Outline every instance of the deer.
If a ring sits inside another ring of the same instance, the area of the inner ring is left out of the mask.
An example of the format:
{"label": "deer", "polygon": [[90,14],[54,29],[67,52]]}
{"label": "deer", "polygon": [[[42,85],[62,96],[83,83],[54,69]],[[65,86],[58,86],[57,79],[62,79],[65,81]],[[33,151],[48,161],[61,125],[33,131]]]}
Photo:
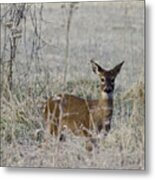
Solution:
{"label": "deer", "polygon": [[117,76],[120,72],[121,68],[124,63],[124,61],[117,65],[113,69],[107,70],[103,68],[96,62],[93,59],[89,61],[91,62],[93,72],[99,77],[100,81],[100,95],[99,99],[93,100],[86,99],[82,98],[69,94],[60,94],[50,97],[46,102],[44,112],[44,116],[48,132],[53,135],[58,136],[63,129],[67,128],[72,131],[75,135],[88,137],[92,137],[92,131],[95,131],[98,135],[103,129],[107,134],[111,128],[111,122],[113,111],[113,94],[115,86],[115,80]]}

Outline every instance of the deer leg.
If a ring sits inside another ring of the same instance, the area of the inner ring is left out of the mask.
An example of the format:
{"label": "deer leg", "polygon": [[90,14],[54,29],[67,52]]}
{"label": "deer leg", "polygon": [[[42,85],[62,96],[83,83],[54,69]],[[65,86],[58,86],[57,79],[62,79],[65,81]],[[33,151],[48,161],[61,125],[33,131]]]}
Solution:
{"label": "deer leg", "polygon": [[109,125],[105,125],[105,129],[108,133],[110,131],[111,127],[110,123]]}
{"label": "deer leg", "polygon": [[105,129],[107,133],[110,131],[111,127],[111,121],[109,120],[105,122]]}
{"label": "deer leg", "polygon": [[57,136],[58,134],[58,130],[57,125],[53,124],[51,124],[50,127],[50,132],[52,135]]}

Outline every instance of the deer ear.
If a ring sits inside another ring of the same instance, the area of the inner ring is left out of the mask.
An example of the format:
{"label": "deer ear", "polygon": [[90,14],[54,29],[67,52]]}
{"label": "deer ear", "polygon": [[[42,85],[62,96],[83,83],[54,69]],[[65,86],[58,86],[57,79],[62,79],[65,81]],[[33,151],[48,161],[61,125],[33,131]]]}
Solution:
{"label": "deer ear", "polygon": [[93,59],[91,60],[90,61],[92,65],[92,69],[94,72],[95,73],[99,75],[100,73],[104,71],[96,62],[95,63]]}
{"label": "deer ear", "polygon": [[124,63],[124,61],[114,67],[111,71],[114,76],[116,77],[120,71],[122,66]]}

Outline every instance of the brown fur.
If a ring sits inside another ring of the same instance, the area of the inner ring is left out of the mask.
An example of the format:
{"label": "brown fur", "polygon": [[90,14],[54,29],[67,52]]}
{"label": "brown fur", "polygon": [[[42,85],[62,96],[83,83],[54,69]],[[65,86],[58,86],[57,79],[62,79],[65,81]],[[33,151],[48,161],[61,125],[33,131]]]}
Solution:
{"label": "brown fur", "polygon": [[114,83],[112,79],[116,79],[115,78],[119,72],[123,62],[110,71],[107,71],[101,68],[98,64],[93,61],[91,61],[93,69],[94,72],[99,75],[99,76],[101,80],[101,95],[99,99],[97,100],[88,100],[77,97],[73,95],[63,94],[58,95],[54,97],[52,97],[47,100],[44,113],[47,126],[51,134],[57,135],[62,129],[67,127],[69,129],[76,135],[87,136],[91,136],[91,132],[93,132],[89,130],[95,130],[95,132],[99,133],[102,129],[106,130],[108,132],[110,129],[112,115],[113,109],[113,96],[112,96],[114,88]]}

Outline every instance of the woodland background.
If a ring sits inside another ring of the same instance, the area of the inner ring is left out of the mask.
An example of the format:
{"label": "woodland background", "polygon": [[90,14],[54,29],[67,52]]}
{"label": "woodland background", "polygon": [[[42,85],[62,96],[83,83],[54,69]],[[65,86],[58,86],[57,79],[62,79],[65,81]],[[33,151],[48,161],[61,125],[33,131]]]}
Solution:
{"label": "woodland background", "polygon": [[[124,1],[120,2],[97,2],[65,3],[23,4],[1,4],[0,12],[1,22],[1,41],[0,46],[1,54],[1,119],[0,123],[1,133],[1,145],[0,154],[2,166],[38,167],[89,168],[118,169],[144,169],[145,134],[144,123],[144,34],[144,1],[133,1],[127,2]],[[46,98],[57,93],[65,92],[86,98],[93,99],[99,96],[98,89],[99,81],[92,71],[90,61],[93,58],[99,62],[104,68],[109,69],[124,60],[125,62],[116,82],[114,111],[112,123],[112,129],[108,136],[104,139],[100,139],[99,145],[99,149],[92,152],[87,152],[84,145],[85,138],[77,137],[66,131],[67,141],[63,143],[59,143],[56,139],[51,136],[48,143],[42,145],[45,137],[43,115],[41,107]]]}

